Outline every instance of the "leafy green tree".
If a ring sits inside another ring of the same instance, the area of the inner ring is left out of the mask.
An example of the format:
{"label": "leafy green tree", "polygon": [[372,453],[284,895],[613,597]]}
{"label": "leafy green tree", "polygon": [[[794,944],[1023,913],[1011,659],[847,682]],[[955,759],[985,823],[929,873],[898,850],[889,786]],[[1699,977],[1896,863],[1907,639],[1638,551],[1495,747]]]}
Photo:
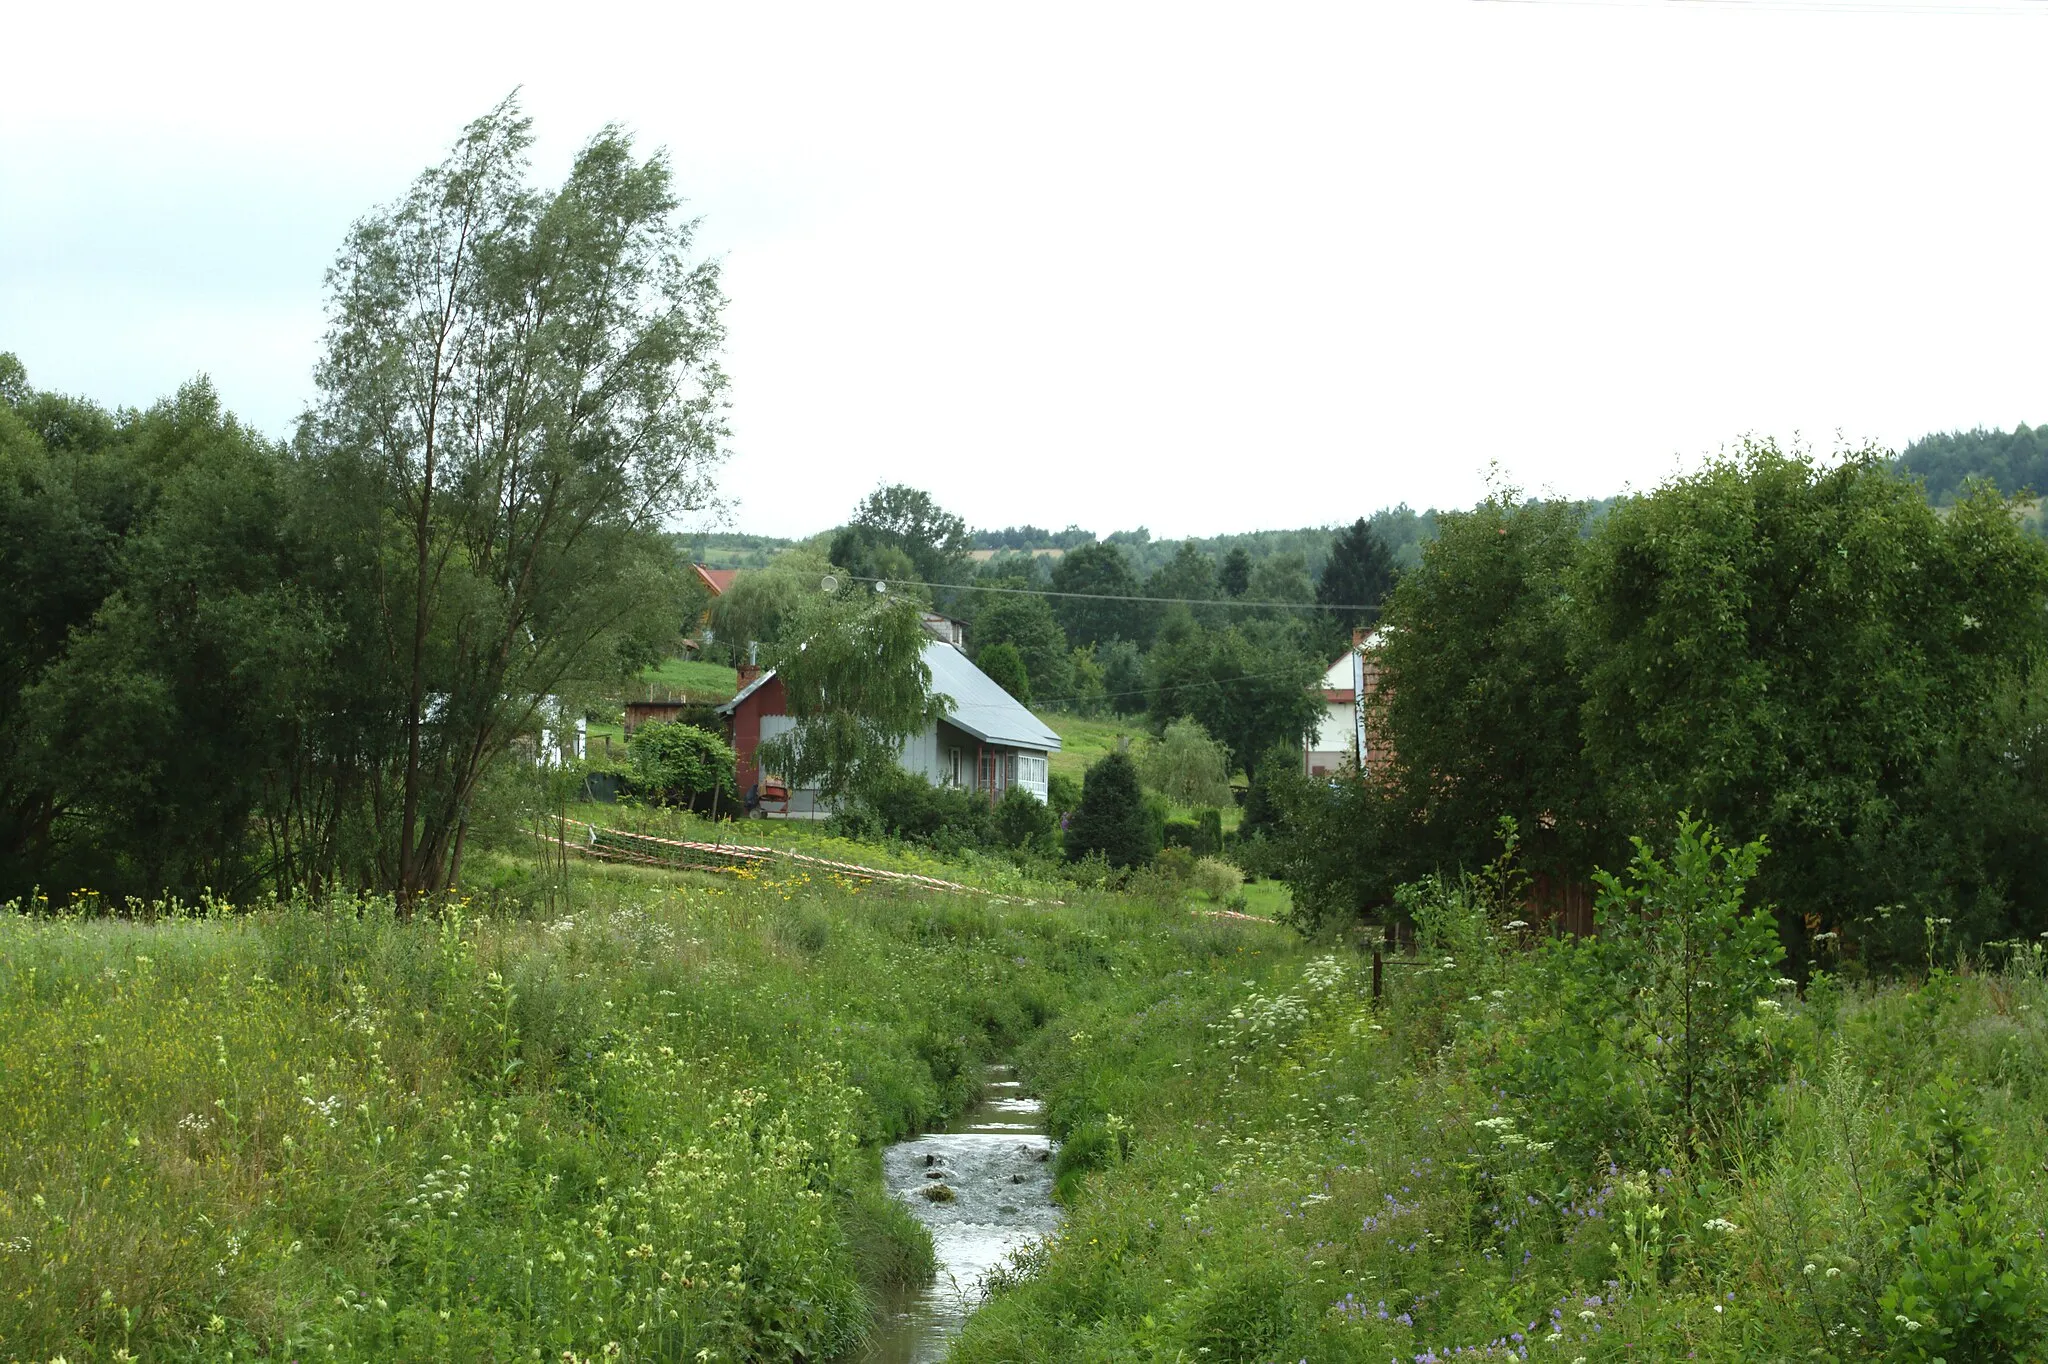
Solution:
{"label": "leafy green tree", "polygon": [[627,134],[610,127],[585,144],[554,191],[527,185],[530,123],[510,99],[466,129],[447,160],[423,173],[401,198],[358,221],[328,276],[331,327],[302,441],[330,493],[330,510],[357,536],[377,607],[367,655],[383,661],[397,733],[368,753],[380,880],[408,896],[446,886],[456,876],[477,784],[549,695],[580,683],[619,682],[673,641],[679,573],[660,536],[665,520],[708,499],[723,437],[724,377],[714,357],[723,337],[717,264],[690,260],[694,225],[681,216],[666,157],[637,160]]}
{"label": "leafy green tree", "polygon": [[8,646],[0,678],[0,897],[25,892],[30,884],[88,886],[108,895],[245,891],[268,874],[284,889],[310,879],[295,856],[310,839],[282,796],[309,746],[302,719],[319,709],[341,653],[331,605],[308,585],[309,561],[325,560],[293,513],[290,467],[281,449],[234,422],[202,380],[144,412],[110,416],[82,402],[33,393],[23,375],[0,415],[0,553],[11,589],[0,615]]}
{"label": "leafy green tree", "polygon": [[1135,643],[1127,640],[1114,640],[1096,647],[1096,656],[1100,664],[1105,705],[1117,715],[1134,715],[1146,710],[1148,697],[1144,656]]}
{"label": "leafy green tree", "polygon": [[[1259,561],[1252,574],[1245,596],[1248,601],[1297,604],[1305,607],[1315,601],[1315,588],[1308,575],[1305,558],[1295,553],[1277,553]],[[1275,607],[1248,608],[1231,614],[1246,622],[1257,619],[1269,621],[1300,641],[1300,645],[1319,655],[1333,653],[1331,626],[1324,613]]]}
{"label": "leafy green tree", "polygon": [[1218,594],[1215,562],[1192,541],[1183,541],[1170,559],[1146,578],[1143,595],[1189,602],[1203,602],[1215,600]]}
{"label": "leafy green tree", "polygon": [[956,581],[965,565],[973,541],[963,520],[939,506],[929,493],[902,484],[879,487],[864,500],[847,525],[832,537],[830,559],[853,575],[866,578],[906,578],[925,583],[941,584]]}
{"label": "leafy green tree", "polygon": [[[2008,888],[1971,882],[1938,803],[1938,777],[1951,753],[1968,766],[1990,734],[1983,723],[2000,697],[2048,659],[2048,549],[2020,532],[2009,504],[1984,487],[1939,515],[1871,449],[1830,466],[1754,442],[1733,456],[1614,509],[1592,540],[1574,583],[1585,750],[1630,827],[1654,830],[1689,808],[1738,839],[1766,839],[1773,851],[1759,884],[1785,915],[1788,946],[1805,949],[1804,921],[1860,930],[1867,946],[1903,953],[1922,916],[1967,916]],[[1877,909],[1905,905],[1887,925]]]}
{"label": "leafy green tree", "polygon": [[1065,815],[1077,808],[1081,797],[1080,784],[1066,773],[1054,771],[1048,775],[1048,806],[1058,815]]}
{"label": "leafy green tree", "polygon": [[1052,570],[1051,581],[1053,591],[1083,595],[1056,599],[1055,611],[1071,642],[1088,647],[1114,639],[1139,640],[1145,632],[1142,604],[1126,601],[1087,601],[1087,596],[1128,597],[1141,595],[1136,577],[1122,549],[1115,544],[1099,543],[1077,547],[1066,554]]}
{"label": "leafy green tree", "polygon": [[773,649],[784,641],[786,622],[795,617],[803,600],[820,593],[822,580],[832,572],[832,564],[822,552],[801,545],[779,551],[766,566],[738,573],[725,593],[711,602],[707,616],[713,632],[712,653],[736,665],[747,661],[751,644]]}
{"label": "leafy green tree", "polygon": [[1471,511],[1440,516],[1438,538],[1425,548],[1419,567],[1402,578],[1388,603],[1386,635],[1380,649],[1382,722],[1395,765],[1383,790],[1398,808],[1384,816],[1409,832],[1394,844],[1402,861],[1384,868],[1385,888],[1441,868],[1478,868],[1492,859],[1498,818],[1511,815],[1524,834],[1523,855],[1534,872],[1582,877],[1597,857],[1613,851],[1592,765],[1586,759],[1579,718],[1587,693],[1568,646],[1575,613],[1570,580],[1581,552],[1578,507],[1525,501],[1500,491]]}
{"label": "leafy green tree", "polygon": [[67,399],[35,393],[18,361],[9,354],[5,368],[5,399],[0,401],[0,578],[8,587],[0,596],[0,870],[0,899],[22,894],[42,879],[69,804],[48,737],[30,710],[34,689],[63,658],[76,633],[87,628],[102,604],[123,579],[121,548],[125,539],[146,517],[155,481],[119,448],[116,428],[107,414]]}
{"label": "leafy green tree", "polygon": [[1372,628],[1378,621],[1378,608],[1393,589],[1397,573],[1394,553],[1368,520],[1360,518],[1337,534],[1315,589],[1315,600],[1327,606],[1357,608],[1331,613],[1331,625],[1340,638],[1348,639],[1355,628]]}
{"label": "leafy green tree", "polygon": [[1299,744],[1323,711],[1320,697],[1312,689],[1323,665],[1304,650],[1292,628],[1259,621],[1209,631],[1182,614],[1167,621],[1147,661],[1148,711],[1153,724],[1162,731],[1176,718],[1191,716],[1228,749],[1232,765],[1252,772],[1266,753],[1281,743]]}
{"label": "leafy green tree", "polygon": [[1198,721],[1184,717],[1168,724],[1161,735],[1142,744],[1136,759],[1143,785],[1184,807],[1220,806],[1234,801],[1228,777],[1232,766],[1227,749],[1211,737]]}
{"label": "leafy green tree", "polygon": [[1021,654],[1014,644],[1003,642],[986,647],[979,652],[978,665],[985,674],[1006,692],[1023,704],[1030,705],[1031,687],[1028,672]]}
{"label": "leafy green tree", "polygon": [[1966,494],[1971,479],[1987,479],[2004,495],[2048,493],[2048,426],[2030,427],[2023,423],[2010,432],[1980,428],[1970,431],[1932,434],[1912,443],[1898,456],[1895,466],[1900,473],[1923,480],[1928,498],[1937,505],[1948,505]]}
{"label": "leafy green tree", "polygon": [[1224,597],[1235,598],[1245,596],[1250,583],[1253,566],[1251,557],[1245,546],[1237,545],[1230,548],[1224,556],[1218,570],[1218,585]]}
{"label": "leafy green tree", "polygon": [[1064,843],[1067,858],[1077,861],[1099,853],[1112,868],[1124,869],[1145,864],[1159,851],[1159,838],[1145,806],[1135,765],[1127,754],[1114,751],[1097,760],[1085,773],[1080,803],[1069,820]]}
{"label": "leafy green tree", "polygon": [[1662,1118],[1677,1125],[1682,1146],[1692,1146],[1710,1115],[1741,1113],[1766,1077],[1766,1044],[1753,1026],[1760,1001],[1774,998],[1783,948],[1769,910],[1744,904],[1745,887],[1756,875],[1765,847],[1757,841],[1731,848],[1700,821],[1680,816],[1668,861],[1639,838],[1625,876],[1596,872],[1599,935],[1583,946],[1608,984],[1610,1004],[1594,1022],[1632,1065],[1655,1078],[1648,1091]]}
{"label": "leafy green tree", "polygon": [[1092,651],[1076,648],[1069,653],[1069,679],[1064,697],[1052,698],[1052,704],[1075,715],[1090,717],[1102,714],[1109,706],[1104,672]]}
{"label": "leafy green tree", "polygon": [[636,789],[662,803],[709,809],[716,795],[727,813],[737,810],[736,759],[732,748],[719,736],[696,726],[678,723],[651,722],[639,726],[628,743],[628,756]]}
{"label": "leafy green tree", "polygon": [[975,593],[980,599],[969,627],[968,640],[983,671],[989,671],[984,655],[995,646],[1013,646],[1020,657],[1032,691],[1041,696],[1062,697],[1072,688],[1072,664],[1067,639],[1045,598],[1023,593]]}
{"label": "leafy green tree", "polygon": [[772,661],[784,687],[787,713],[798,722],[790,733],[761,743],[761,762],[789,779],[793,787],[816,789],[827,804],[878,789],[895,778],[901,744],[946,714],[946,699],[933,691],[931,672],[922,655],[930,641],[915,601],[853,587],[831,596],[820,594],[802,603]]}

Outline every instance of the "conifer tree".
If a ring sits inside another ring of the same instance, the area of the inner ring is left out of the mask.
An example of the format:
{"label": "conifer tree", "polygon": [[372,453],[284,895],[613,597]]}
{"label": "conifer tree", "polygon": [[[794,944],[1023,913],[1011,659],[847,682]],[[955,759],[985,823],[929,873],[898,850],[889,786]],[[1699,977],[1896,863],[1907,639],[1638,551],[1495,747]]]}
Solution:
{"label": "conifer tree", "polygon": [[1149,862],[1157,850],[1151,825],[1144,807],[1136,766],[1127,754],[1113,751],[1092,765],[1085,775],[1081,803],[1072,816],[1066,835],[1066,854],[1070,860],[1080,860],[1098,851],[1113,868],[1128,868]]}

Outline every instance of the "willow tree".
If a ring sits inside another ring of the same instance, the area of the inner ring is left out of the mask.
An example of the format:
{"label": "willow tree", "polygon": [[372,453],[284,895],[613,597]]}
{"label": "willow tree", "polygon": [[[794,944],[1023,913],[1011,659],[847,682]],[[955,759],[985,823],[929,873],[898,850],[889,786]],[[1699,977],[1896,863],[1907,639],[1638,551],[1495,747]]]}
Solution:
{"label": "willow tree", "polygon": [[511,98],[467,128],[445,161],[421,174],[402,197],[356,223],[328,277],[330,330],[301,444],[362,562],[351,565],[370,586],[363,655],[375,699],[366,702],[366,804],[377,877],[407,897],[447,885],[457,876],[472,801],[486,769],[538,720],[549,695],[622,677],[674,637],[675,563],[658,538],[666,519],[708,502],[725,432],[718,267],[691,258],[694,222],[682,216],[665,155],[637,158],[627,134],[607,127],[583,147],[557,189],[529,185],[530,123]]}
{"label": "willow tree", "polygon": [[827,803],[874,788],[895,774],[903,743],[948,713],[948,699],[934,691],[932,673],[923,656],[932,639],[922,624],[919,605],[914,599],[855,588],[838,593],[818,592],[803,601],[785,629],[785,641],[773,658],[795,728],[761,743],[762,763],[786,776],[792,786],[815,789]]}

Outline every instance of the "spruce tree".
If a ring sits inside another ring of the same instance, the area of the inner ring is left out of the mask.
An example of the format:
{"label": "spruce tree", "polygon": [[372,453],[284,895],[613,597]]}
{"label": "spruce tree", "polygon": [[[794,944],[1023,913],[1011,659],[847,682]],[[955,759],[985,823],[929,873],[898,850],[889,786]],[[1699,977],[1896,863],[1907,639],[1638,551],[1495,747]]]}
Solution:
{"label": "spruce tree", "polygon": [[1149,862],[1157,850],[1152,830],[1144,807],[1136,766],[1126,753],[1111,752],[1091,766],[1085,775],[1081,801],[1071,818],[1065,840],[1066,857],[1074,861],[1098,851],[1113,868],[1128,868]]}
{"label": "spruce tree", "polygon": [[1345,634],[1361,626],[1369,628],[1377,622],[1379,606],[1393,586],[1397,572],[1391,552],[1365,519],[1361,518],[1337,534],[1316,589],[1316,599],[1320,604],[1373,608],[1331,613]]}
{"label": "spruce tree", "polygon": [[1242,545],[1230,549],[1221,562],[1218,577],[1219,584],[1225,596],[1235,598],[1244,596],[1249,585],[1253,568],[1250,555]]}

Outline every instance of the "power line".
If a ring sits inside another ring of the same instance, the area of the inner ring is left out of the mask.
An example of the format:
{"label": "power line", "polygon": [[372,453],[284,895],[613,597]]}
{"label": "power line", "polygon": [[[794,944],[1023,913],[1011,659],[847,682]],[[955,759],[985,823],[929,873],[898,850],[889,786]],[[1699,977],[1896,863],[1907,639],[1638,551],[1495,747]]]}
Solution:
{"label": "power line", "polygon": [[1309,603],[1272,601],[1254,601],[1232,598],[1198,599],[1074,592],[975,584],[947,584],[897,578],[885,579],[848,575],[851,582],[894,584],[946,591],[972,591],[1108,602],[1147,603],[1209,607],[1220,606],[1273,609],[1329,611],[1378,614],[1383,608],[1378,605]]}
{"label": "power line", "polygon": [[[1157,688],[1142,688],[1111,693],[1107,692],[1048,698],[1034,697],[1030,706],[1050,706],[1076,701],[1110,700],[1133,696],[1148,696],[1156,691],[1180,691],[1202,687],[1220,688],[1230,684],[1283,677],[1300,677],[1303,670],[1296,668],[1257,673],[1249,673],[1223,678],[1204,678],[1182,683],[1165,684]],[[987,702],[956,706],[960,710],[999,709],[1001,703]]]}

